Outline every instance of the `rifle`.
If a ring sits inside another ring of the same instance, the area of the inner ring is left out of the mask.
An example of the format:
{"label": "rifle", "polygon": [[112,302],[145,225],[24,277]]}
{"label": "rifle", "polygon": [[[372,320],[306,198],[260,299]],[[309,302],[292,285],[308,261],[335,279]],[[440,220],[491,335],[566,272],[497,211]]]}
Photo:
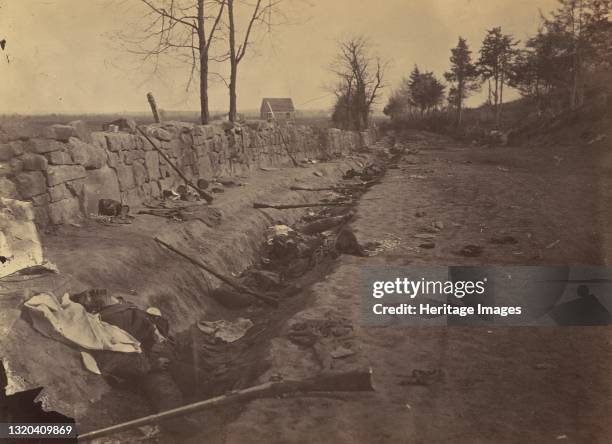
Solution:
{"label": "rifle", "polygon": [[254,399],[266,397],[275,397],[285,394],[299,392],[362,391],[374,391],[372,380],[372,369],[365,371],[355,371],[339,373],[325,373],[309,379],[299,380],[271,381],[245,389],[230,392],[224,395],[197,402],[133,420],[86,433],[78,437],[80,442],[90,440],[133,428],[138,427],[189,414],[214,407],[218,407],[241,401],[246,402]]}

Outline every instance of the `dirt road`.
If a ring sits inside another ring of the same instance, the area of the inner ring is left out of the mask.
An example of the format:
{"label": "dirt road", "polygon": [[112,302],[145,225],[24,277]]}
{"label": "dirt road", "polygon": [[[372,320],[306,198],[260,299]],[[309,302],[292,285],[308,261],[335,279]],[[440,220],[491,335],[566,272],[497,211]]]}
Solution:
{"label": "dirt road", "polygon": [[[610,239],[612,156],[593,147],[522,148],[465,146],[439,136],[415,132],[405,137],[406,147],[419,149],[417,153],[403,156],[398,168],[389,170],[381,184],[372,188],[359,205],[353,228],[361,242],[386,240],[391,249],[372,257],[342,256],[326,279],[310,287],[307,306],[296,317],[309,318],[343,316],[353,320],[361,357],[373,368],[377,390],[373,393],[253,401],[224,431],[221,441],[231,443],[248,442],[293,443],[330,442],[336,443],[523,442],[610,442],[612,405],[611,388],[612,361],[610,328],[455,328],[359,327],[358,283],[363,265],[454,264],[570,264],[609,265],[612,258],[612,243]],[[275,370],[290,376],[317,365],[314,358],[281,337],[273,345],[270,358]],[[413,369],[441,370],[444,376],[427,386],[406,384]],[[434,248],[422,248],[423,240],[413,236],[423,227],[433,224],[443,227],[432,240]],[[469,259],[455,253],[467,244],[482,246],[483,254]],[[497,245],[490,240],[510,235],[517,242]]]}

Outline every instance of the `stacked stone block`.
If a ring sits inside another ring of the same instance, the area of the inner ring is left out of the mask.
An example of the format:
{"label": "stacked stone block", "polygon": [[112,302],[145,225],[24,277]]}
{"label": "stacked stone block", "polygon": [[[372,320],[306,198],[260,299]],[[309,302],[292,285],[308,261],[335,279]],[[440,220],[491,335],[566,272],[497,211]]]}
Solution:
{"label": "stacked stone block", "polygon": [[[77,223],[83,218],[96,213],[99,199],[110,198],[134,207],[161,195],[163,190],[174,189],[183,181],[145,137],[127,132],[87,132],[84,122],[77,121],[66,125],[53,125],[43,130],[41,137],[0,143],[0,195],[33,202],[37,225]],[[241,175],[247,175],[258,168],[268,166],[292,166],[288,151],[296,160],[313,159],[328,159],[343,156],[371,143],[372,134],[301,126],[278,126],[261,121],[252,121],[239,126],[226,122],[198,125],[181,122],[169,122],[147,126],[145,130],[150,140],[191,180]]]}

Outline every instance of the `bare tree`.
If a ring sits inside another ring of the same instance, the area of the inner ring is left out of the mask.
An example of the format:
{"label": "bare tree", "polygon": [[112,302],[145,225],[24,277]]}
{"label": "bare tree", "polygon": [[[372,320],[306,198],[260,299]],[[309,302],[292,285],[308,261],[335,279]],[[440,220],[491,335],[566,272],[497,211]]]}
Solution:
{"label": "bare tree", "polygon": [[[227,5],[229,56],[230,65],[229,94],[229,120],[233,122],[237,120],[237,86],[238,68],[240,63],[243,59],[249,46],[253,41],[254,34],[257,28],[266,28],[269,32],[274,24],[278,24],[273,21],[277,17],[283,17],[279,7],[283,0],[256,0],[254,5],[244,1],[227,0]],[[246,24],[243,36],[237,39],[238,30],[237,21],[238,10],[242,11],[243,15],[246,19]],[[237,47],[237,41],[240,42]]]}
{"label": "bare tree", "polygon": [[215,35],[221,26],[221,21],[227,0],[139,0],[145,6],[147,11],[143,17],[144,25],[141,33],[137,35],[125,35],[121,36],[129,45],[129,51],[142,56],[143,62],[152,62],[156,72],[162,56],[169,56],[175,60],[189,64],[191,68],[186,87],[188,91],[196,73],[199,73],[201,124],[207,124],[209,120],[208,85],[210,52],[212,43],[215,39]]}
{"label": "bare tree", "polygon": [[365,129],[369,124],[372,107],[379,95],[380,89],[384,87],[383,82],[385,65],[379,58],[371,55],[367,41],[362,35],[340,42],[339,52],[332,64],[332,71],[339,78],[334,91],[337,99],[334,111],[333,120],[342,127],[349,129]]}

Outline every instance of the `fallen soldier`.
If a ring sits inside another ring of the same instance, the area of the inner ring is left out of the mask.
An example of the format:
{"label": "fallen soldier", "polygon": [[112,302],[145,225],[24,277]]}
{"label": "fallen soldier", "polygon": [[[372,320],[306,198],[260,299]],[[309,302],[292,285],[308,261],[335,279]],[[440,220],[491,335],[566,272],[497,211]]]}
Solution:
{"label": "fallen soldier", "polygon": [[[120,328],[131,335],[140,342],[143,353],[121,353],[109,351],[90,351],[95,359],[102,375],[112,382],[119,383],[126,382],[143,394],[157,412],[168,410],[185,404],[184,398],[169,369],[177,357],[174,343],[169,334],[169,323],[156,309],[145,311],[130,303],[109,294],[103,289],[92,289],[70,296],[71,300],[80,304],[90,313],[98,314],[102,321]],[[186,428],[193,429],[187,423],[189,418],[171,420],[163,424],[164,428],[176,432],[181,431],[186,432]]]}

